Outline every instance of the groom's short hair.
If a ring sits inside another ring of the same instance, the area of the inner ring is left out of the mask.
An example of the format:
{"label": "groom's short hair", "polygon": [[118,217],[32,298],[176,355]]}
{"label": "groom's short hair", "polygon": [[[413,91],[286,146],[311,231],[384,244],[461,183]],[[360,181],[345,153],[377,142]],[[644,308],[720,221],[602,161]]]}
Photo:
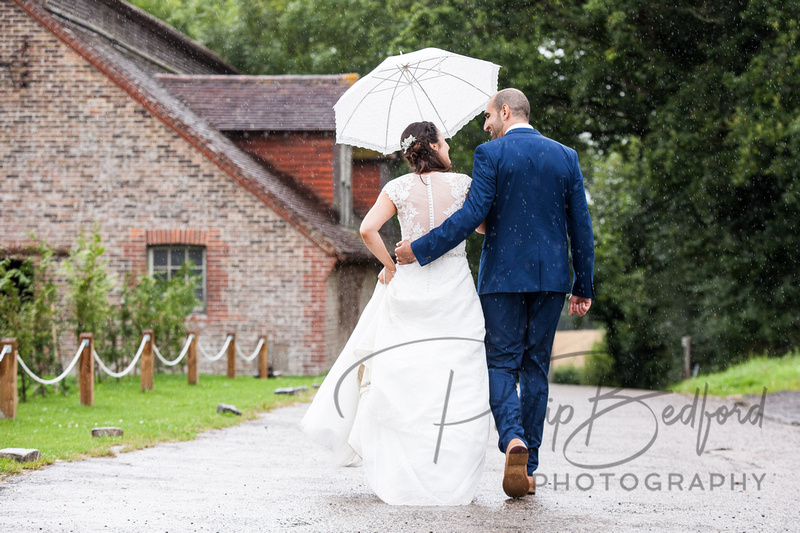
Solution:
{"label": "groom's short hair", "polygon": [[511,111],[512,115],[529,120],[530,112],[530,105],[528,99],[520,90],[513,88],[506,88],[496,93],[494,97],[494,105],[496,110],[499,111],[503,105],[507,105]]}

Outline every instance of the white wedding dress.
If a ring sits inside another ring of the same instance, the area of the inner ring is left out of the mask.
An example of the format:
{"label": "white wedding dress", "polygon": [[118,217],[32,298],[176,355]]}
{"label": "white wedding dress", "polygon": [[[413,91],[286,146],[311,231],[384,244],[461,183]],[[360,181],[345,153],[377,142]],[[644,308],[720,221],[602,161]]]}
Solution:
{"label": "white wedding dress", "polygon": [[[481,475],[490,428],[488,380],[484,346],[484,318],[462,244],[423,268],[417,263],[398,266],[396,275],[387,286],[379,282],[347,344],[321,386],[300,425],[309,438],[333,451],[340,465],[362,465],[370,486],[383,501],[396,505],[466,505],[472,501]],[[463,204],[471,181],[468,176],[454,173],[434,173],[426,175],[409,174],[388,182],[384,190],[396,206],[403,238],[413,241],[444,221]]]}

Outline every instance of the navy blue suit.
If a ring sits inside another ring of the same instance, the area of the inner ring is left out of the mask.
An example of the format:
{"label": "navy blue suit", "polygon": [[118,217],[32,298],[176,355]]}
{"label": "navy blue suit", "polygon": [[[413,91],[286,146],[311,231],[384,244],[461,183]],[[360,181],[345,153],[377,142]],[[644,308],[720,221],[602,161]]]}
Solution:
{"label": "navy blue suit", "polygon": [[[499,447],[504,453],[511,438],[520,438],[529,446],[528,474],[537,468],[548,394],[547,378],[554,335],[567,293],[586,298],[595,298],[593,282],[594,248],[591,222],[576,152],[530,128],[515,128],[499,138],[481,145],[475,151],[471,190],[463,207],[441,225],[410,245],[417,259],[422,266],[438,258],[466,238],[485,219],[486,229],[479,270],[478,287],[486,321],[486,344],[490,381],[490,403],[500,436]],[[569,250],[572,254],[574,281],[570,283]],[[516,392],[516,382],[520,383],[520,397]]]}

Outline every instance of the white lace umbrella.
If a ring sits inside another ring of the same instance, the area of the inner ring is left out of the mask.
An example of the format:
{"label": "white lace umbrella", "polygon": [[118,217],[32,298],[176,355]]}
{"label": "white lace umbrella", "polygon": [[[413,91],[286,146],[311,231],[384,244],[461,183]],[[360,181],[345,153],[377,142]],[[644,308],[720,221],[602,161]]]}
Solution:
{"label": "white lace umbrella", "polygon": [[497,90],[499,65],[435,48],[427,48],[407,54],[389,57],[370,73],[357,81],[334,105],[336,123],[337,143],[362,147],[388,154],[399,150],[401,133],[410,123],[424,120],[433,122],[446,138],[452,137],[463,126],[484,109],[487,102]]}

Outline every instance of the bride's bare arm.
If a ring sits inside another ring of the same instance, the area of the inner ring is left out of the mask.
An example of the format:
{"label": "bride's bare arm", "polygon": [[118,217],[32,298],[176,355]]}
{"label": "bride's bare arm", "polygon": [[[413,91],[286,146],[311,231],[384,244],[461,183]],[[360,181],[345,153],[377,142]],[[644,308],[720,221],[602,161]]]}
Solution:
{"label": "bride's bare arm", "polygon": [[395,264],[385,246],[378,232],[383,225],[396,213],[396,207],[385,192],[381,193],[373,206],[364,218],[360,227],[360,233],[363,240],[369,250],[384,266],[385,270],[381,272],[380,278],[383,283],[388,283],[396,270]]}

